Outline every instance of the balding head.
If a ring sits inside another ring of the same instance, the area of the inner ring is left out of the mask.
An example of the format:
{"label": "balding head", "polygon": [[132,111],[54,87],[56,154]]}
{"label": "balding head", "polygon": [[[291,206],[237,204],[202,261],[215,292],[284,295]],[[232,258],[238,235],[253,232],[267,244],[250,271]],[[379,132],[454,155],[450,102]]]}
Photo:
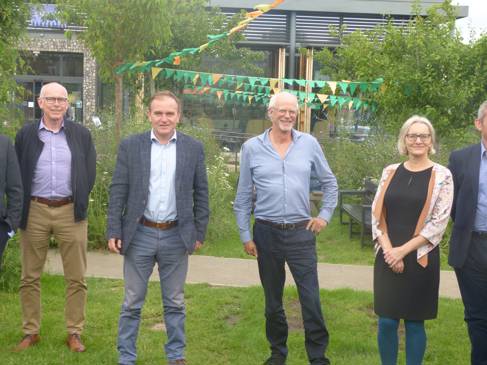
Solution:
{"label": "balding head", "polygon": [[44,97],[48,94],[50,94],[54,93],[58,95],[62,95],[67,98],[68,94],[66,88],[62,85],[56,82],[52,82],[47,84],[44,84],[40,92],[39,98],[43,98]]}

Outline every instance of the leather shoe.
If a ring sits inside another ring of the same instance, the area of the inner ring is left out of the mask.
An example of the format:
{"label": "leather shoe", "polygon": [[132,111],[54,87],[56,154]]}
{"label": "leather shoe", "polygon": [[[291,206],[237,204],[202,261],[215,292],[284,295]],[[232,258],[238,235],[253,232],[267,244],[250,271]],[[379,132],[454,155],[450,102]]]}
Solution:
{"label": "leather shoe", "polygon": [[67,338],[66,343],[71,352],[84,352],[86,349],[82,342],[79,334],[73,333],[75,334],[69,334]]}
{"label": "leather shoe", "polygon": [[25,335],[20,342],[14,349],[15,352],[20,352],[25,350],[30,347],[35,345],[36,344],[40,341],[40,336],[37,334],[31,334],[29,335]]}
{"label": "leather shoe", "polygon": [[267,359],[264,363],[263,365],[285,365],[286,363],[286,359],[282,357],[273,355]]}
{"label": "leather shoe", "polygon": [[185,359],[178,359],[176,360],[170,360],[168,361],[168,365],[185,365],[187,364]]}

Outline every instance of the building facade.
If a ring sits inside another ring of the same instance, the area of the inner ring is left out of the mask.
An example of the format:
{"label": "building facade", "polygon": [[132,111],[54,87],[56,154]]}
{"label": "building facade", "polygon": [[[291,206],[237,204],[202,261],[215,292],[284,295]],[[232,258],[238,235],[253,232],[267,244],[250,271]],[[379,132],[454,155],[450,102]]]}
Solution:
{"label": "building facade", "polygon": [[[238,45],[265,52],[267,57],[261,66],[268,77],[303,78],[310,75],[314,78],[322,78],[309,60],[304,60],[300,49],[320,49],[324,47],[336,48],[340,43],[340,35],[335,32],[349,33],[359,29],[367,30],[391,20],[400,27],[410,18],[414,1],[408,0],[342,0],[338,2],[330,0],[286,0],[275,9],[257,18],[243,31],[246,39]],[[21,106],[27,122],[40,118],[40,111],[37,105],[37,98],[43,84],[54,81],[60,82],[67,87],[71,106],[69,115],[78,122],[89,120],[96,114],[101,86],[97,78],[97,68],[96,61],[82,42],[77,36],[84,28],[63,24],[56,20],[50,20],[44,15],[54,13],[55,5],[44,4],[40,7],[33,7],[28,27],[28,35],[19,45],[29,69],[25,74],[16,76],[16,81],[24,87],[24,98]],[[260,1],[252,0],[208,0],[208,7],[219,7],[223,13],[230,17],[242,10],[251,10]],[[245,130],[245,124],[240,120],[237,124],[235,108],[227,108],[233,119],[230,124],[227,117],[220,127],[218,123],[215,128],[225,128],[231,125],[233,129]],[[440,4],[443,0],[422,0],[421,11],[424,15],[431,6]],[[457,6],[458,18],[468,16],[468,6]],[[71,37],[65,37],[65,30],[70,30]],[[210,109],[219,109],[212,105]]]}

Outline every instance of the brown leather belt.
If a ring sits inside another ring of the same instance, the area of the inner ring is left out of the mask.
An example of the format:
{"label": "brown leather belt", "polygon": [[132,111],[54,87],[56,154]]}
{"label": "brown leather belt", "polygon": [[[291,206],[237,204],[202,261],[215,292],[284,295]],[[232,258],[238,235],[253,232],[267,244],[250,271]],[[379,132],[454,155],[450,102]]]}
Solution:
{"label": "brown leather belt", "polygon": [[268,225],[274,228],[282,230],[295,230],[305,228],[309,222],[308,220],[294,223],[278,223],[260,219],[255,219],[255,222],[261,224]]}
{"label": "brown leather belt", "polygon": [[155,222],[151,221],[144,217],[142,217],[139,222],[143,225],[148,227],[155,228],[162,230],[166,230],[171,228],[177,226],[178,222],[177,220],[164,222]]}
{"label": "brown leather belt", "polygon": [[30,200],[35,201],[39,203],[47,205],[49,207],[60,207],[68,204],[73,202],[72,197],[68,197],[59,199],[49,199],[40,197],[32,196]]}

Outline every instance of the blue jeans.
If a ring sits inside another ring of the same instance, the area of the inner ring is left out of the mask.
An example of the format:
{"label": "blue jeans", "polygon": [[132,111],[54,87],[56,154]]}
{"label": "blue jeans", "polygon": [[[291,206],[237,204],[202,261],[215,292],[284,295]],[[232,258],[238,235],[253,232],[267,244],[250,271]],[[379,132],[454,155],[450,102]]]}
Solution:
{"label": "blue jeans", "polygon": [[297,287],[300,301],[305,332],[305,346],[310,364],[322,365],[329,364],[329,360],[324,356],[329,340],[329,335],[323,318],[320,301],[317,271],[317,261],[314,234],[304,228],[293,230],[281,230],[258,222],[254,226],[254,241],[257,247],[259,273],[265,296],[266,335],[269,342],[272,356],[277,358],[286,359],[288,351],[287,347],[288,327],[283,306],[283,290],[285,282],[285,263],[287,262]]}
{"label": "blue jeans", "polygon": [[487,239],[480,237],[474,235],[471,240],[468,257],[463,267],[455,269],[456,274],[465,310],[464,315],[471,343],[471,365],[487,365]]}
{"label": "blue jeans", "polygon": [[161,230],[139,225],[135,235],[124,257],[125,296],[120,315],[118,339],[119,363],[125,365],[135,364],[136,358],[136,344],[140,321],[141,310],[144,304],[147,291],[148,281],[156,262],[158,267],[164,312],[164,319],[167,335],[167,342],[165,346],[166,357],[170,360],[184,359],[185,339],[185,331],[184,327],[185,321],[184,288],[188,265],[188,255],[187,250],[179,235],[177,227],[167,230]]}

